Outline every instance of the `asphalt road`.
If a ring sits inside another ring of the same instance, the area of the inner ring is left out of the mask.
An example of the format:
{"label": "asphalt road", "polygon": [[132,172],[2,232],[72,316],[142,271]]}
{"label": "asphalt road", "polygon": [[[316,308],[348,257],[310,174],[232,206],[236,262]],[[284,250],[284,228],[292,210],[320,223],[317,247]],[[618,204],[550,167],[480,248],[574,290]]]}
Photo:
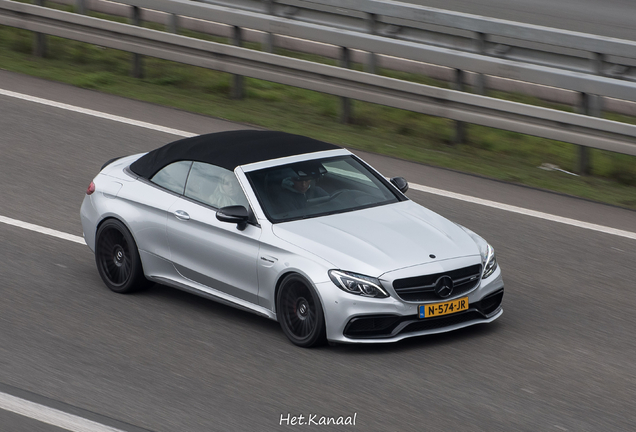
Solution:
{"label": "asphalt road", "polygon": [[502,19],[600,35],[632,40],[636,40],[636,28],[633,23],[636,12],[636,6],[632,0],[492,0],[401,0],[409,3]]}
{"label": "asphalt road", "polygon": [[[636,398],[636,294],[636,241],[420,192],[411,191],[408,197],[483,235],[496,248],[506,284],[503,316],[493,324],[381,346],[340,346],[306,350],[291,345],[275,322],[159,285],[132,296],[111,293],[100,281],[88,247],[0,223],[0,383],[115,421],[154,431],[230,431],[295,429],[278,424],[282,415],[356,416],[356,426],[337,426],[331,430],[394,431],[635,431],[633,402]],[[104,161],[112,157],[148,150],[175,139],[171,135],[0,95],[0,215],[80,235],[79,208],[86,186]],[[367,159],[385,175],[404,175],[413,182],[636,232],[636,213],[603,205],[368,154]],[[0,88],[28,94],[197,133],[245,128],[240,125],[0,71]],[[57,430],[28,419],[0,410],[1,430]]]}

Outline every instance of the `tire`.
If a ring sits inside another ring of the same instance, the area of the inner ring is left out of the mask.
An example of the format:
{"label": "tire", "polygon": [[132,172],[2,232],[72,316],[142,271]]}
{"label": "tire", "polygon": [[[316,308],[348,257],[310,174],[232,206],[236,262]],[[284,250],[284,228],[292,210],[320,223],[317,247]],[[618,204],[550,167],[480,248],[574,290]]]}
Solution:
{"label": "tire", "polygon": [[298,346],[307,348],[321,345],[326,342],[326,336],[324,314],[318,295],[310,284],[298,274],[292,274],[285,277],[281,283],[277,296],[276,303],[278,320],[284,333],[292,343]]}
{"label": "tire", "polygon": [[136,244],[131,234],[123,223],[115,219],[109,219],[99,227],[96,237],[95,259],[99,274],[106,286],[113,291],[119,293],[128,293],[145,288],[149,285],[149,281],[145,278],[141,262]]}

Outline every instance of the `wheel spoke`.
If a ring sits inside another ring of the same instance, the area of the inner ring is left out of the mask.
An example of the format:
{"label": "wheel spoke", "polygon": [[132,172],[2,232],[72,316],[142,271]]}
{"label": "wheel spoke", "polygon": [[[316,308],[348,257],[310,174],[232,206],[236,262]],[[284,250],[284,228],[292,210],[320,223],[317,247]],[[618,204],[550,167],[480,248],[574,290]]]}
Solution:
{"label": "wheel spoke", "polygon": [[296,296],[296,298],[305,297],[306,295],[306,289],[302,284],[298,283],[297,282],[294,286],[294,292]]}
{"label": "wheel spoke", "polygon": [[112,250],[115,246],[113,237],[108,231],[102,235],[103,243],[103,245],[101,249],[105,252],[112,251]]}
{"label": "wheel spoke", "polygon": [[308,322],[310,329],[314,327],[315,321],[315,314],[312,312],[314,311],[310,311],[306,321]]}
{"label": "wheel spoke", "polygon": [[300,320],[299,319],[296,315],[295,313],[288,313],[288,315],[290,326],[295,333],[297,331],[300,324]]}
{"label": "wheel spoke", "polygon": [[298,337],[302,337],[304,336],[305,328],[305,324],[304,320],[299,320],[299,325],[296,334]]}
{"label": "wheel spoke", "polygon": [[113,281],[117,284],[120,284],[122,280],[122,268],[116,266],[115,269],[115,281]]}
{"label": "wheel spoke", "polygon": [[127,279],[130,273],[131,265],[129,261],[130,260],[125,260],[122,267],[124,276],[124,279]]}
{"label": "wheel spoke", "polygon": [[120,244],[124,252],[125,256],[129,256],[130,254],[130,249],[128,243],[125,238],[122,237]]}
{"label": "wheel spoke", "polygon": [[116,273],[117,267],[109,256],[105,256],[107,257],[104,257],[105,266],[106,268],[105,269],[110,280],[113,280]]}
{"label": "wheel spoke", "polygon": [[129,271],[131,267],[131,262],[129,257],[128,254],[125,254],[123,259],[121,269],[122,267],[123,274],[127,277],[129,273]]}
{"label": "wheel spoke", "polygon": [[310,322],[309,318],[306,318],[304,321],[305,328],[304,330],[304,334],[302,335],[306,336],[310,335],[311,332],[313,328],[311,321]]}
{"label": "wheel spoke", "polygon": [[286,307],[291,311],[293,311],[294,310],[295,302],[294,296],[290,293],[286,296],[285,301]]}

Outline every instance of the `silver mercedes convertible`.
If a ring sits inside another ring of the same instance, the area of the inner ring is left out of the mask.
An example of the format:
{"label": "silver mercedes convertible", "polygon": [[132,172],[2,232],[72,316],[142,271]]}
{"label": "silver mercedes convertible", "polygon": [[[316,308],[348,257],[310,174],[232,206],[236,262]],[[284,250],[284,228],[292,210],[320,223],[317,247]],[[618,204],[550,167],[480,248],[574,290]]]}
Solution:
{"label": "silver mercedes convertible", "polygon": [[179,140],[149,152],[111,160],[105,164],[89,186],[80,211],[85,241],[94,253],[97,269],[108,289],[123,294],[158,282],[277,320],[291,342],[306,348],[323,343],[368,343],[393,342],[408,337],[444,332],[495,320],[502,314],[503,281],[493,248],[479,235],[407,199],[408,184],[401,176],[389,180],[346,149],[305,137],[278,132],[245,130],[210,134]]}

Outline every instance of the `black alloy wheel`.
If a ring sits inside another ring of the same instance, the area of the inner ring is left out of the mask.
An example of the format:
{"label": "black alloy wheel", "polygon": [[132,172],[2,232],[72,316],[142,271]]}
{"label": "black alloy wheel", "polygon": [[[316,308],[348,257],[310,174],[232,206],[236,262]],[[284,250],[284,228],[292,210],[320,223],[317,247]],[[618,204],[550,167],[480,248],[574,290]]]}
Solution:
{"label": "black alloy wheel", "polygon": [[149,283],[144,276],[141,262],[136,244],[126,226],[118,220],[111,219],[104,222],[97,231],[95,257],[99,274],[108,288],[117,293],[128,293],[146,287]]}
{"label": "black alloy wheel", "polygon": [[293,344],[303,347],[310,347],[320,345],[326,341],[324,315],[320,301],[313,288],[301,276],[293,274],[285,277],[280,286],[277,297],[277,317],[283,331]]}

